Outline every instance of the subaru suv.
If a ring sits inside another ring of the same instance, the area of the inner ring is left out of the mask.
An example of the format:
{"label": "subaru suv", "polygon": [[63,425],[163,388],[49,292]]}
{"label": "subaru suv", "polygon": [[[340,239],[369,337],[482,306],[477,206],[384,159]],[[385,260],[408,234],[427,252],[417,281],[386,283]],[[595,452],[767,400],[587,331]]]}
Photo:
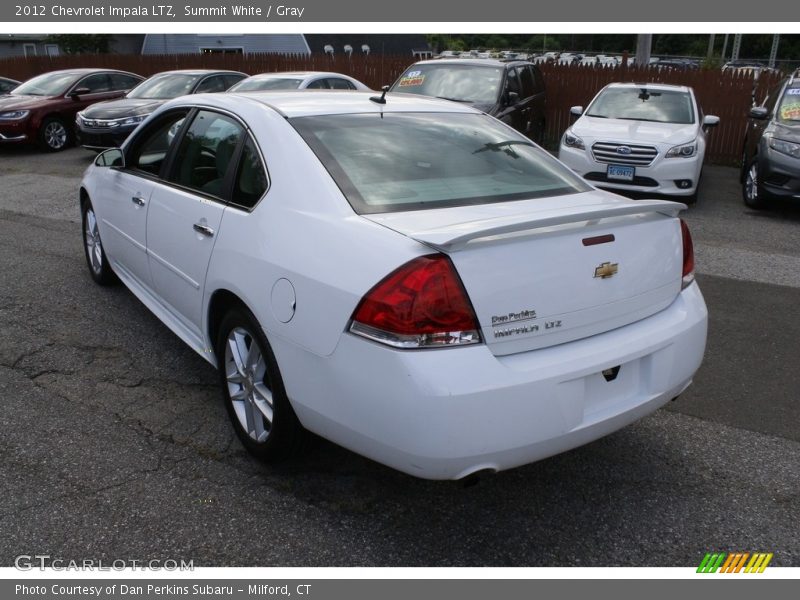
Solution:
{"label": "subaru suv", "polygon": [[703,115],[691,87],[651,83],[612,83],[603,88],[584,111],[582,106],[571,107],[570,114],[580,117],[563,134],[558,157],[581,176],[599,186],[619,191],[666,195],[692,204],[696,199],[707,143],[707,130],[719,124],[719,117]]}
{"label": "subaru suv", "polygon": [[762,105],[750,109],[750,123],[745,137],[741,170],[742,191],[744,203],[750,208],[759,209],[767,207],[770,201],[780,199],[800,199],[800,69],[793,76],[780,82],[767,97]]}

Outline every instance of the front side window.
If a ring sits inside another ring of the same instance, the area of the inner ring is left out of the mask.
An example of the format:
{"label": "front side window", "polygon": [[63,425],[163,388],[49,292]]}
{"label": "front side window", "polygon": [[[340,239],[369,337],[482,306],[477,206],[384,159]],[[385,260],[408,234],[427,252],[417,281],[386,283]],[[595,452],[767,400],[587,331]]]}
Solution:
{"label": "front side window", "polygon": [[89,76],[80,81],[75,87],[75,89],[85,88],[89,90],[89,93],[99,93],[108,92],[112,90],[109,74],[105,73],[100,73]]}
{"label": "front side window", "polygon": [[606,118],[681,124],[695,124],[694,109],[691,95],[687,92],[672,90],[626,87],[624,88],[608,88],[601,92],[588,108],[586,112],[586,116]]}
{"label": "front side window", "polygon": [[160,174],[165,160],[171,146],[174,142],[187,114],[188,110],[181,110],[169,114],[150,124],[133,140],[127,163],[130,168],[156,176]]}
{"label": "front side window", "polygon": [[501,202],[577,193],[591,189],[580,178],[526,138],[486,115],[447,113],[386,113],[382,114],[331,115],[293,118],[290,122],[309,145],[334,179],[355,211],[360,214],[401,211]]}
{"label": "front side window", "polygon": [[214,196],[223,197],[225,193],[226,175],[234,157],[234,153],[244,132],[242,126],[230,117],[210,111],[201,110],[197,114],[182,139],[175,158],[175,168],[170,180],[180,185]]}
{"label": "front side window", "polygon": [[414,65],[408,69],[392,87],[392,91],[436,97],[458,101],[483,104],[494,103],[498,100],[503,73],[503,68],[498,67],[474,65],[451,65],[444,62],[440,64],[432,64]]}
{"label": "front side window", "polygon": [[521,94],[523,98],[529,98],[535,94],[534,88],[535,90],[533,75],[530,67],[525,66],[517,69],[520,79],[522,92]]}

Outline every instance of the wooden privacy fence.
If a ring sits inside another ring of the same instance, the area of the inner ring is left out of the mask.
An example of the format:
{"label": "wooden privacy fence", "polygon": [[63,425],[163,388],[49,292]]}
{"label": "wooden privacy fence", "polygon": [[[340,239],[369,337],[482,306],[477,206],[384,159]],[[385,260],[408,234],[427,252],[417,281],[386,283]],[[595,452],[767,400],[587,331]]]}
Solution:
{"label": "wooden privacy fence", "polygon": [[[569,108],[575,105],[586,106],[601,87],[612,82],[656,82],[686,85],[694,88],[698,101],[705,114],[720,116],[720,125],[711,132],[707,161],[735,165],[741,156],[743,138],[747,123],[747,113],[754,97],[760,103],[770,89],[781,77],[769,72],[755,82],[751,74],[724,73],[718,69],[670,70],[645,67],[612,67],[546,64],[540,66],[544,76],[547,92],[545,145],[555,149],[563,132],[571,123]],[[22,80],[52,70],[82,67],[115,68],[148,76],[166,70],[190,68],[230,69],[250,74],[279,71],[310,70],[334,71],[353,76],[374,89],[393,82],[405,68],[414,62],[410,56],[372,54],[355,56],[315,54],[308,55],[250,54],[197,54],[179,55],[120,55],[108,54],[0,59],[0,75]]]}

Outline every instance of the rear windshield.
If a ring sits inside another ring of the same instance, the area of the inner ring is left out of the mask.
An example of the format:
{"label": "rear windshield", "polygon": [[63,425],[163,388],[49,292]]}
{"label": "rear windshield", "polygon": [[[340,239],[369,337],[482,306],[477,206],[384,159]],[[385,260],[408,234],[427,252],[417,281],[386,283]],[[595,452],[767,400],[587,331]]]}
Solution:
{"label": "rear windshield", "polygon": [[592,189],[576,175],[526,138],[486,115],[445,113],[386,113],[378,114],[333,115],[295,118],[290,121],[325,166],[355,211],[360,214],[390,212],[500,202],[577,193]]}
{"label": "rear windshield", "polygon": [[783,123],[796,124],[800,123],[800,87],[796,88],[787,88],[785,92],[778,110],[778,120]]}
{"label": "rear windshield", "polygon": [[492,104],[498,101],[503,72],[502,68],[488,66],[458,65],[443,62],[438,64],[415,65],[405,72],[393,86],[392,91],[416,94],[478,104]]}
{"label": "rear windshield", "polygon": [[232,92],[255,91],[286,90],[291,90],[298,89],[303,80],[294,78],[267,78],[263,79],[253,78],[243,80],[231,87],[228,91]]}
{"label": "rear windshield", "polygon": [[586,114],[592,117],[648,121],[682,124],[693,124],[695,121],[691,95],[687,92],[668,90],[658,90],[643,88],[609,88],[602,92],[588,108]]}

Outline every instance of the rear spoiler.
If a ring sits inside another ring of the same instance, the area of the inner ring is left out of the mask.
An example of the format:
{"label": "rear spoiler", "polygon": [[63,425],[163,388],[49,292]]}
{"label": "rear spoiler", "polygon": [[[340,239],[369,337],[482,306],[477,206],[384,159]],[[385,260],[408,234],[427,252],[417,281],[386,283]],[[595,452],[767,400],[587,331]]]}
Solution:
{"label": "rear spoiler", "polygon": [[455,251],[460,249],[472,240],[506,234],[588,221],[596,221],[601,219],[656,212],[667,216],[674,217],[687,208],[686,204],[662,200],[641,200],[617,205],[603,205],[596,207],[573,207],[569,209],[550,210],[524,215],[512,215],[472,221],[452,225],[440,228],[407,233],[408,237],[444,251]]}

